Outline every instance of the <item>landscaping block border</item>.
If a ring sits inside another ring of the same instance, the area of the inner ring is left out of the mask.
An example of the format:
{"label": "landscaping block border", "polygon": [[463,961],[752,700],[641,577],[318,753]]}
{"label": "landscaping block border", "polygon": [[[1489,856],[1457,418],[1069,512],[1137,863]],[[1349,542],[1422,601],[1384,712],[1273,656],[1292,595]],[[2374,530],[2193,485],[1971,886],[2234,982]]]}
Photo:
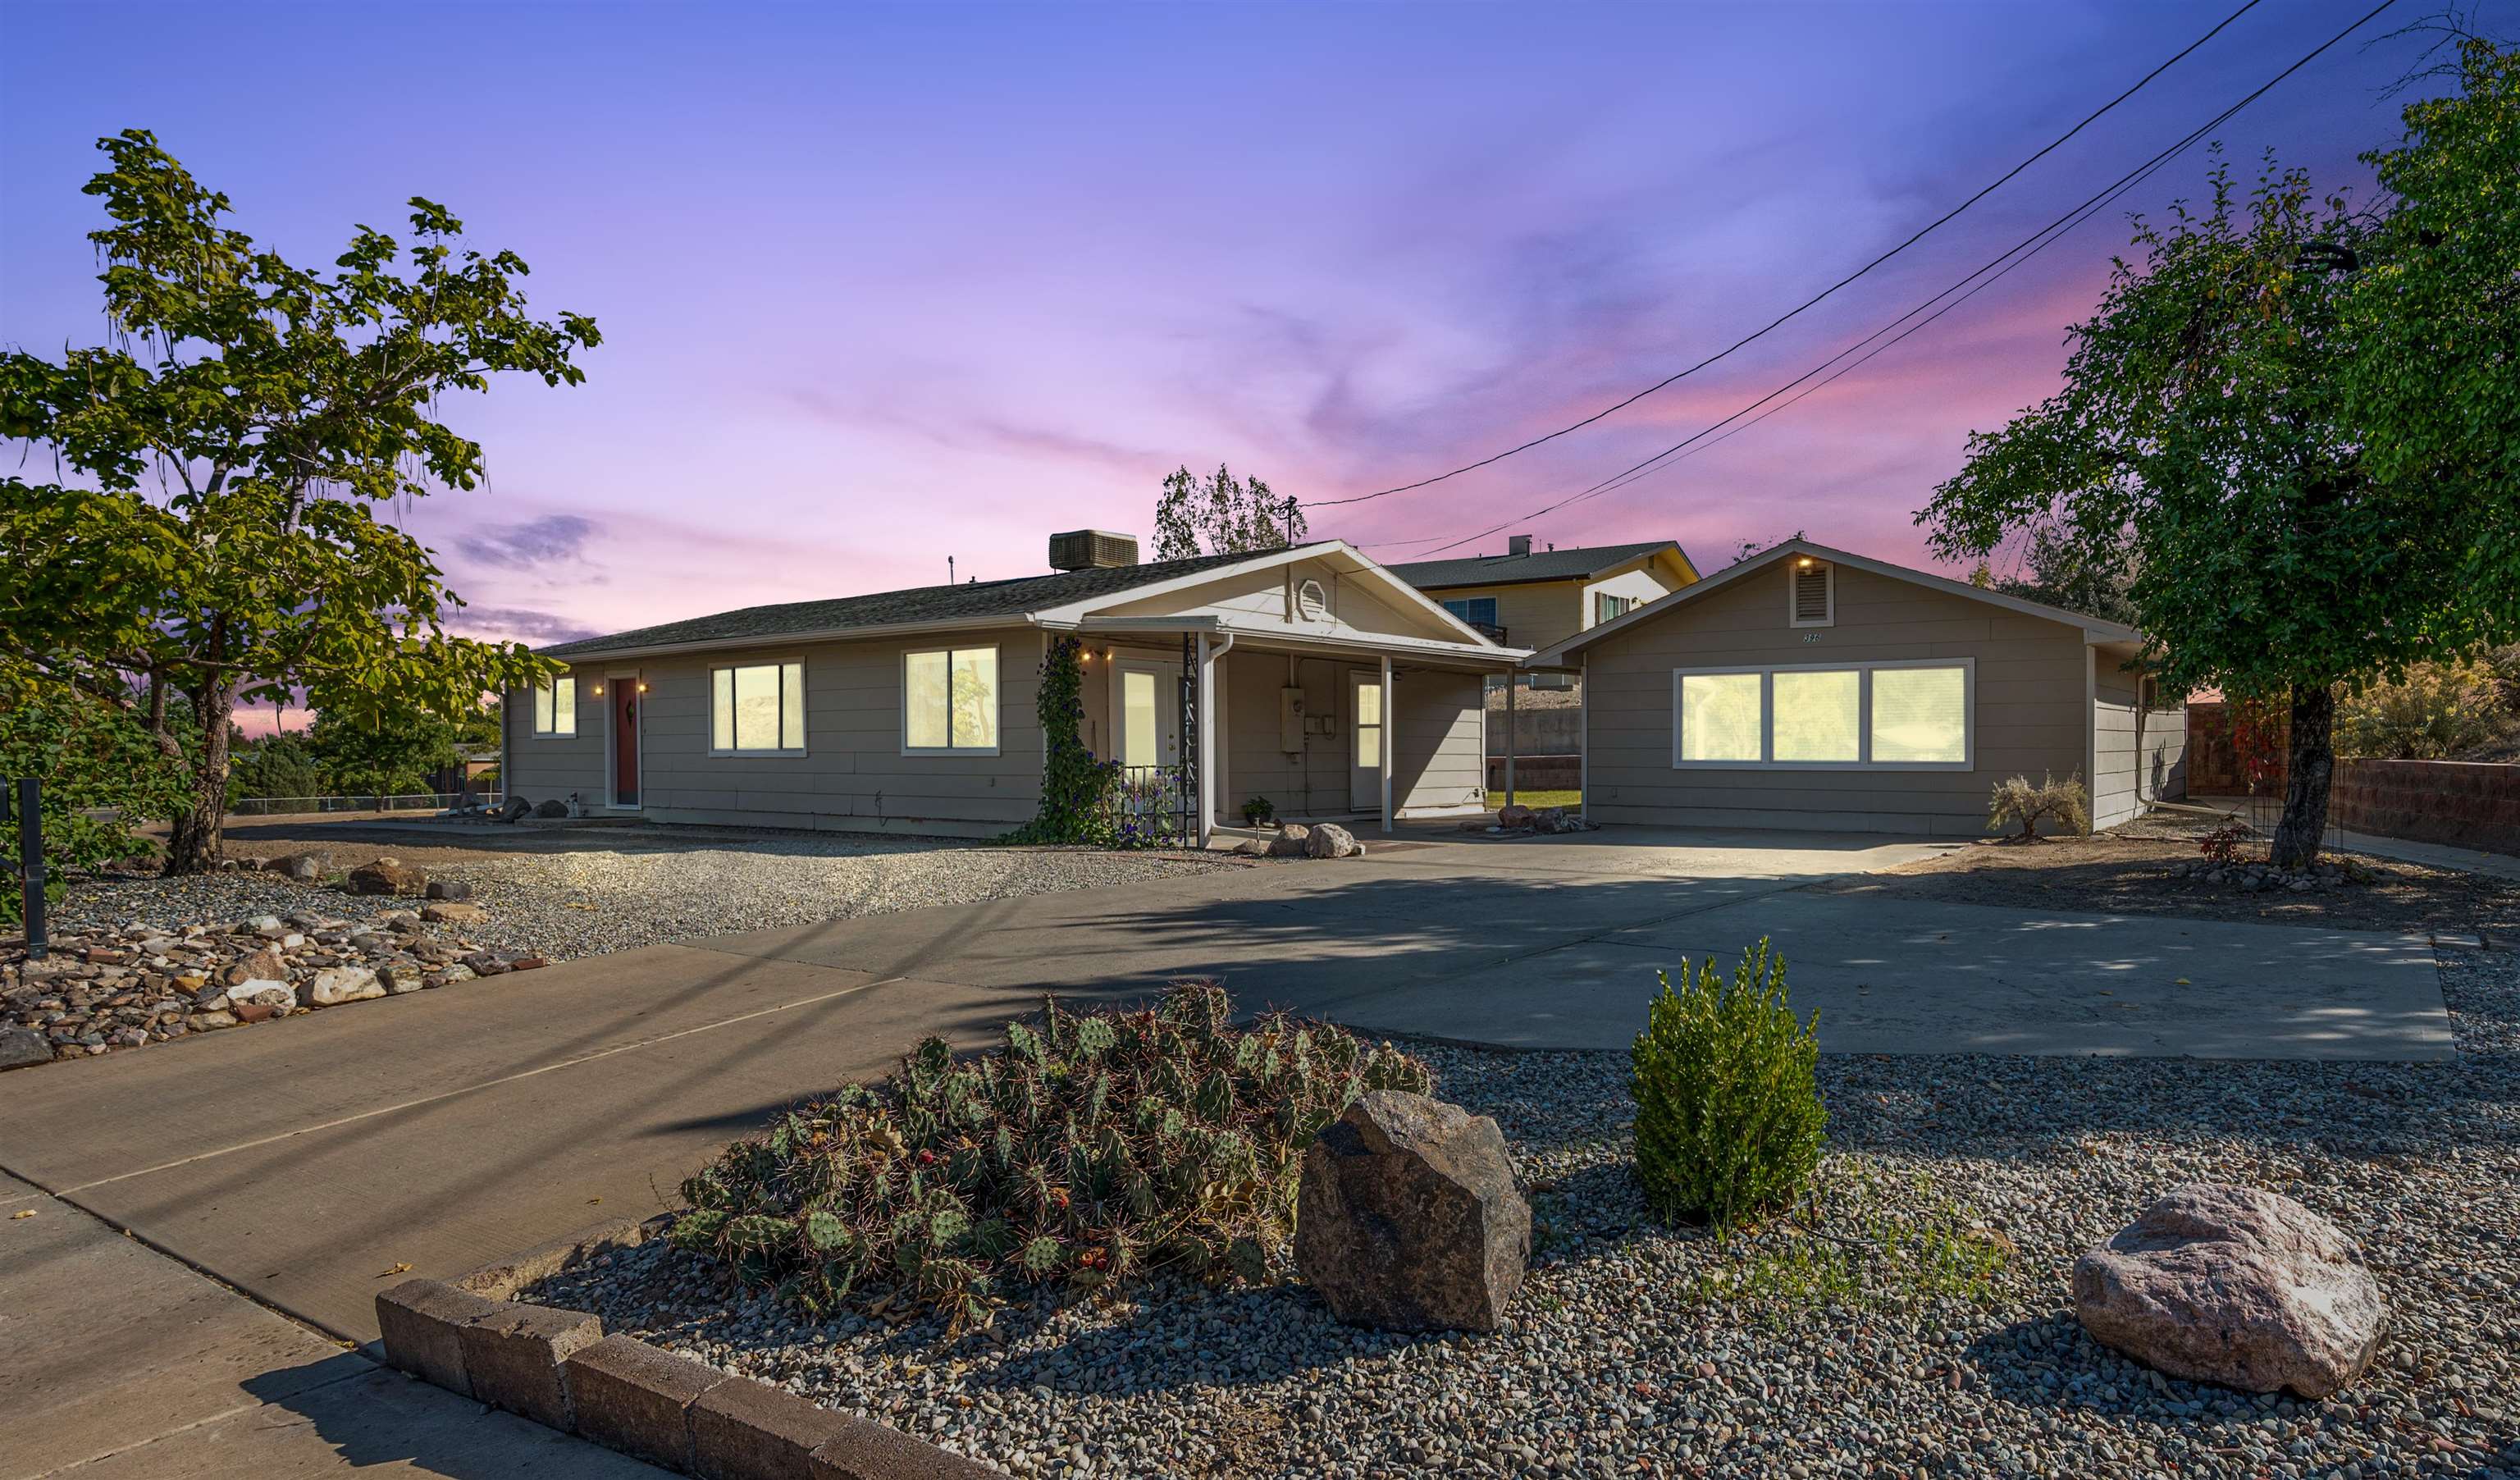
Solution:
{"label": "landscaping block border", "polygon": [[480,1268],[453,1282],[408,1279],[377,1295],[377,1310],[386,1362],[421,1379],[638,1458],[706,1480],[981,1480],[1005,1473],[872,1419],[822,1408],[781,1387],[726,1373],[621,1334],[607,1335],[595,1315],[515,1301],[517,1290],[610,1250],[635,1246],[661,1233],[669,1218],[611,1221]]}

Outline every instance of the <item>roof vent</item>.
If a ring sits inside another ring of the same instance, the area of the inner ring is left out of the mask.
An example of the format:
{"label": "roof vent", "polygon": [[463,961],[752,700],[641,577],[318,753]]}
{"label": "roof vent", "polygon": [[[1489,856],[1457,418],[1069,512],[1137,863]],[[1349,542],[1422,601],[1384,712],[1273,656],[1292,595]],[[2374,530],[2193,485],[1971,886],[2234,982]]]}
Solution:
{"label": "roof vent", "polygon": [[1516,534],[1508,537],[1508,556],[1515,558],[1528,558],[1532,552],[1532,536],[1528,534]]}
{"label": "roof vent", "polygon": [[1138,542],[1134,536],[1093,529],[1055,533],[1049,537],[1049,563],[1053,569],[1062,571],[1135,566],[1139,563]]}
{"label": "roof vent", "polygon": [[1791,567],[1790,626],[1795,627],[1833,626],[1833,566],[1807,557],[1798,557]]}

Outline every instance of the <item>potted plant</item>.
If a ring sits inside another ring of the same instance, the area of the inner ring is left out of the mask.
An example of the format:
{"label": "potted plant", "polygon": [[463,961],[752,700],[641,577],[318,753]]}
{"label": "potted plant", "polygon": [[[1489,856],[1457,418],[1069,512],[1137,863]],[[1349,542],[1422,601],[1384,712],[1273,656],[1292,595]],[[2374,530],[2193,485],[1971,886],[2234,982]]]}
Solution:
{"label": "potted plant", "polygon": [[1240,810],[1247,826],[1255,829],[1274,822],[1274,804],[1266,796],[1254,794],[1242,803]]}

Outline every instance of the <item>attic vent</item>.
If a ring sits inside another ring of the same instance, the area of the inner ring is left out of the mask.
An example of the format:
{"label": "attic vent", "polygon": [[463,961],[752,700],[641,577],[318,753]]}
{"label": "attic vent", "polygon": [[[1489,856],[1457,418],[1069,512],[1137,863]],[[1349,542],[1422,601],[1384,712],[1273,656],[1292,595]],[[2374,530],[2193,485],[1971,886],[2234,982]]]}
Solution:
{"label": "attic vent", "polygon": [[1797,557],[1790,567],[1790,625],[1794,627],[1818,627],[1833,625],[1833,566],[1807,557]]}
{"label": "attic vent", "polygon": [[1133,566],[1139,563],[1138,545],[1135,536],[1092,529],[1051,534],[1049,541],[1049,564],[1053,569],[1064,571]]}
{"label": "attic vent", "polygon": [[1306,621],[1320,621],[1328,619],[1328,604],[1325,589],[1318,580],[1307,578],[1298,583],[1294,594],[1297,618]]}

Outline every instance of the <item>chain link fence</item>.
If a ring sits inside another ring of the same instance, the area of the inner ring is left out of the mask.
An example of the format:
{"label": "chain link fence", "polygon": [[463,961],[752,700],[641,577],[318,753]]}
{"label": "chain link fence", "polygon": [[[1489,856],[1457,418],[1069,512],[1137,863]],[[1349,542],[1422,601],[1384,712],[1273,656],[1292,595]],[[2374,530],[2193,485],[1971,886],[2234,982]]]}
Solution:
{"label": "chain link fence", "polygon": [[230,817],[340,812],[437,811],[460,805],[482,804],[495,806],[504,798],[497,788],[452,793],[418,793],[248,798],[232,803],[227,810]]}

